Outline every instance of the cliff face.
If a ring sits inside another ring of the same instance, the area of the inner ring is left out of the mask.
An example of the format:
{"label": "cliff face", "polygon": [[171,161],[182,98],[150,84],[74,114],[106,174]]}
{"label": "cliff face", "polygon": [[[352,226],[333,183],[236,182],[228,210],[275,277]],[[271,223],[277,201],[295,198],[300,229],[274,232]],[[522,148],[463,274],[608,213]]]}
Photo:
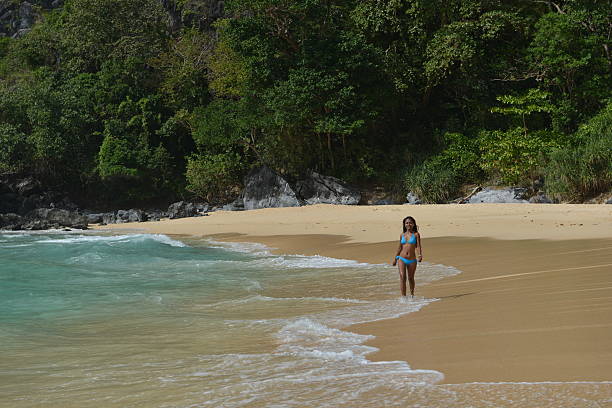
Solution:
{"label": "cliff face", "polygon": [[[0,36],[18,37],[27,33],[35,22],[45,10],[51,10],[62,6],[65,0],[30,0],[26,1],[16,0],[0,0]],[[224,15],[224,0],[186,0],[180,7],[175,0],[158,0],[168,12],[170,30],[177,30],[184,26],[192,26],[204,30],[209,30],[213,22]]]}
{"label": "cliff face", "polygon": [[32,26],[43,10],[48,10],[62,6],[63,0],[31,0],[27,1],[13,0],[0,0],[0,36],[6,36],[17,37],[26,33]]}

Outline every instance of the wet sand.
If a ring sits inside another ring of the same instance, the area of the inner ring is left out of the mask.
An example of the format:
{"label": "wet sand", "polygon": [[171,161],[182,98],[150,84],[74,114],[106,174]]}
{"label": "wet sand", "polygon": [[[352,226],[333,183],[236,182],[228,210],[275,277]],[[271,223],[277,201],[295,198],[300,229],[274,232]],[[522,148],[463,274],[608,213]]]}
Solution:
{"label": "wet sand", "polygon": [[[612,205],[564,205],[480,204],[474,205],[379,206],[357,207],[316,205],[307,207],[258,210],[235,213],[217,212],[205,217],[136,224],[111,225],[103,228],[140,230],[148,232],[213,238],[217,240],[259,242],[274,248],[277,253],[315,254],[375,263],[390,262],[395,253],[403,216],[412,215],[417,219],[423,237],[424,261],[458,267],[464,273],[429,285],[417,287],[417,295],[441,299],[416,313],[394,319],[353,326],[352,331],[377,336],[370,344],[381,350],[368,357],[373,360],[405,360],[414,368],[434,369],[443,372],[447,383],[518,381],[593,381],[612,380],[612,222]],[[397,272],[388,277],[397,281]]]}
{"label": "wet sand", "polygon": [[433,238],[428,241],[430,257],[440,263],[453,265],[462,270],[462,274],[417,289],[417,294],[441,299],[416,313],[396,319],[371,323],[351,328],[357,333],[372,333],[377,336],[370,344],[381,350],[368,357],[373,360],[406,360],[415,368],[427,368],[444,372],[446,383],[485,382],[596,381],[612,380],[612,239],[552,241],[538,240],[523,240],[503,241],[489,238]]}

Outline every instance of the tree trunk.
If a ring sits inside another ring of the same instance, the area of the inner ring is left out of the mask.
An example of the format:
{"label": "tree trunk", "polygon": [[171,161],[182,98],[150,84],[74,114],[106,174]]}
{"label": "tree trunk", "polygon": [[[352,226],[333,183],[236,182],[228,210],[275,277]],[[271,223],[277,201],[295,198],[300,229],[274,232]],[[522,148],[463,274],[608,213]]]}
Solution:
{"label": "tree trunk", "polygon": [[333,155],[331,139],[331,134],[329,133],[327,133],[327,145],[329,153],[331,166],[332,170],[336,169],[335,168],[334,156]]}
{"label": "tree trunk", "polygon": [[318,153],[319,159],[319,171],[323,171],[324,167],[324,159],[323,154],[324,156],[322,140],[322,134],[317,132],[317,136],[319,148],[318,150],[319,154]]}

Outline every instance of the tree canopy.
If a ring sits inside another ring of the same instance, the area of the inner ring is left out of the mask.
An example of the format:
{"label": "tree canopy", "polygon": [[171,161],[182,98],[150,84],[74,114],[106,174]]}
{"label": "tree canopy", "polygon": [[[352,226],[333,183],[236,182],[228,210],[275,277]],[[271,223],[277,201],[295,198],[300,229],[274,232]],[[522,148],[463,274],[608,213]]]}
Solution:
{"label": "tree canopy", "polygon": [[538,179],[560,200],[585,199],[610,189],[610,167],[595,165],[584,183],[553,175],[562,150],[588,155],[611,144],[612,135],[598,124],[609,112],[612,101],[611,1],[562,0],[550,1],[454,0],[450,1],[390,0],[227,0],[221,17],[205,15],[193,2],[148,0],[65,0],[63,7],[43,13],[28,33],[16,38],[0,37],[0,172],[31,173],[50,185],[101,202],[167,199],[192,195],[211,201],[229,200],[239,189],[242,177],[254,164],[266,164],[292,179],[309,170],[334,175],[360,185],[383,185],[393,191],[417,190],[427,201],[442,202],[451,198],[467,183],[490,182],[531,186]]}

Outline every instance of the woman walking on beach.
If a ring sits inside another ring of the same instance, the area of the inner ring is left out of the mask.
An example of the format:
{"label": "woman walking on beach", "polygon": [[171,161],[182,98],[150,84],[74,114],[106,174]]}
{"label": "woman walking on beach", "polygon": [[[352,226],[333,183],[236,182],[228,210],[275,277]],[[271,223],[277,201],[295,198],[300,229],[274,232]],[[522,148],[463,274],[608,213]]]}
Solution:
{"label": "woman walking on beach", "polygon": [[397,263],[400,277],[400,285],[402,296],[406,296],[406,278],[408,278],[411,296],[414,296],[415,283],[414,279],[417,263],[416,251],[418,248],[418,262],[422,262],[422,249],[420,236],[418,232],[418,227],[414,218],[409,216],[402,221],[403,232],[400,237],[400,242],[393,264],[394,267]]}

